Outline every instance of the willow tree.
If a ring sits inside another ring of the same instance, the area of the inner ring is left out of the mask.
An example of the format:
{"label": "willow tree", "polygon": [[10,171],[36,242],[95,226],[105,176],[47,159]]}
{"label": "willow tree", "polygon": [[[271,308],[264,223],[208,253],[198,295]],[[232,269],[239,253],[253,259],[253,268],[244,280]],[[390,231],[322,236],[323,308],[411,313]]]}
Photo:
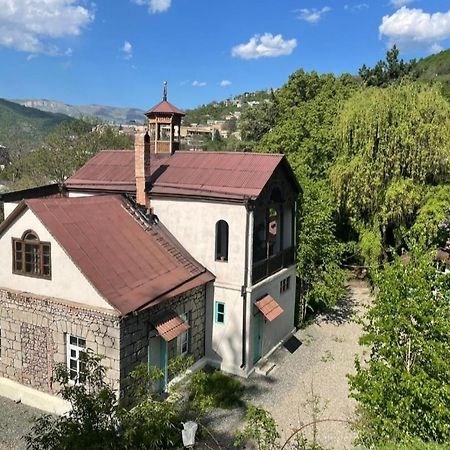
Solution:
{"label": "willow tree", "polygon": [[[396,243],[395,232],[402,235],[402,226],[406,229],[411,226],[424,194],[429,186],[447,182],[448,176],[450,149],[450,105],[442,96],[437,88],[414,83],[409,83],[384,89],[370,88],[356,94],[346,103],[335,127],[336,138],[340,155],[330,174],[332,186],[338,201],[341,212],[362,235],[378,225],[383,243]],[[379,247],[379,242],[374,242],[374,246]]]}

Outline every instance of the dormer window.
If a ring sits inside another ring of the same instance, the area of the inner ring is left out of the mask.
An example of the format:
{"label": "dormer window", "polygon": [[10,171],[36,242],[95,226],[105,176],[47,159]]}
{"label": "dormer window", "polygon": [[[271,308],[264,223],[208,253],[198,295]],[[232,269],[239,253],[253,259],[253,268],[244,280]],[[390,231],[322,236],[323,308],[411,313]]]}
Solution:
{"label": "dormer window", "polygon": [[51,279],[51,257],[50,242],[41,242],[37,234],[33,231],[29,230],[24,233],[21,239],[17,239],[13,238],[12,242],[13,248],[13,273],[21,275]]}
{"label": "dormer window", "polygon": [[228,251],[229,231],[229,227],[227,221],[221,220],[216,223],[216,252],[215,259],[218,261],[228,261]]}

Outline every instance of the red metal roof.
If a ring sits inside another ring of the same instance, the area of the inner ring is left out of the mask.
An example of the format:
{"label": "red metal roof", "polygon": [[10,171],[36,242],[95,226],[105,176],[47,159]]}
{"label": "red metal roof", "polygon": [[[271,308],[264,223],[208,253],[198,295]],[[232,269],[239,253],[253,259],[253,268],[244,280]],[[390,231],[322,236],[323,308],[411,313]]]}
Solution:
{"label": "red metal roof", "polygon": [[168,342],[174,339],[190,328],[188,324],[178,315],[174,311],[170,310],[165,310],[152,320],[151,322],[157,331],[159,336]]}
{"label": "red metal roof", "polygon": [[175,114],[185,116],[185,113],[172,104],[166,100],[163,100],[148,111],[144,114],[147,116],[151,114]]}
{"label": "red metal roof", "polygon": [[285,311],[281,307],[272,296],[267,295],[255,302],[255,305],[267,320],[272,321],[282,314]]}
{"label": "red metal roof", "polygon": [[121,313],[125,314],[155,304],[212,280],[214,276],[191,257],[188,253],[161,224],[152,224],[144,220],[127,200],[118,194],[75,198],[26,199],[18,208],[25,204],[34,212],[100,294]]}
{"label": "red metal roof", "polygon": [[[254,198],[258,197],[274,172],[282,162],[287,163],[283,155],[275,154],[224,152],[184,152],[180,151],[164,159],[154,157],[151,161],[152,184],[151,193],[155,195],[194,197],[199,196],[217,198],[235,199]],[[65,185],[70,189],[108,190],[134,192],[135,188],[134,173],[134,151],[112,151],[108,150],[99,153],[86,163],[82,168],[66,181]]]}

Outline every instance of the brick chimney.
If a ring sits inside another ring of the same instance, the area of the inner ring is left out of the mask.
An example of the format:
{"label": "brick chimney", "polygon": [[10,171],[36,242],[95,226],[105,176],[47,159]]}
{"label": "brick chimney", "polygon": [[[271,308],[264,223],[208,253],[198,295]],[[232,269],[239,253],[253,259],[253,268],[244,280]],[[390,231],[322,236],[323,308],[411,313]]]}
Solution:
{"label": "brick chimney", "polygon": [[146,181],[150,176],[150,138],[146,129],[137,129],[135,135],[135,167],[136,189],[136,202],[140,205],[145,206],[149,212],[151,208],[149,195],[146,190]]}

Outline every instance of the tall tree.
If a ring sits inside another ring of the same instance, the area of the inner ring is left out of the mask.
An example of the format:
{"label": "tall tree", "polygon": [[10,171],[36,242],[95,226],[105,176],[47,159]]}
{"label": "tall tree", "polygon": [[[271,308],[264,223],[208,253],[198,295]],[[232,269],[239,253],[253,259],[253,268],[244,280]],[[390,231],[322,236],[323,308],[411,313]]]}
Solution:
{"label": "tall tree", "polygon": [[407,76],[414,78],[415,76],[416,60],[412,60],[406,63],[403,59],[399,59],[399,50],[395,45],[387,51],[386,58],[387,59],[378,61],[376,65],[372,68],[363,65],[359,70],[359,75],[366,86],[385,87]]}
{"label": "tall tree", "polygon": [[[436,88],[410,83],[384,89],[370,88],[357,94],[346,103],[335,128],[340,156],[331,171],[331,182],[343,217],[347,217],[349,221],[361,234],[378,223],[383,242],[393,244],[396,226],[410,226],[420,205],[423,196],[429,186],[447,181],[450,157],[450,105]],[[374,242],[378,248],[380,243]]]}
{"label": "tall tree", "polygon": [[363,443],[371,446],[389,441],[399,441],[417,438],[427,441],[450,442],[450,366],[448,362],[450,358],[450,275],[437,271],[434,262],[427,256],[413,256],[409,263],[405,264],[397,260],[373,277],[378,291],[373,307],[367,314],[364,321],[364,334],[361,343],[369,347],[370,357],[364,362],[356,361],[356,375],[349,376],[352,395],[360,404],[360,438]]}

